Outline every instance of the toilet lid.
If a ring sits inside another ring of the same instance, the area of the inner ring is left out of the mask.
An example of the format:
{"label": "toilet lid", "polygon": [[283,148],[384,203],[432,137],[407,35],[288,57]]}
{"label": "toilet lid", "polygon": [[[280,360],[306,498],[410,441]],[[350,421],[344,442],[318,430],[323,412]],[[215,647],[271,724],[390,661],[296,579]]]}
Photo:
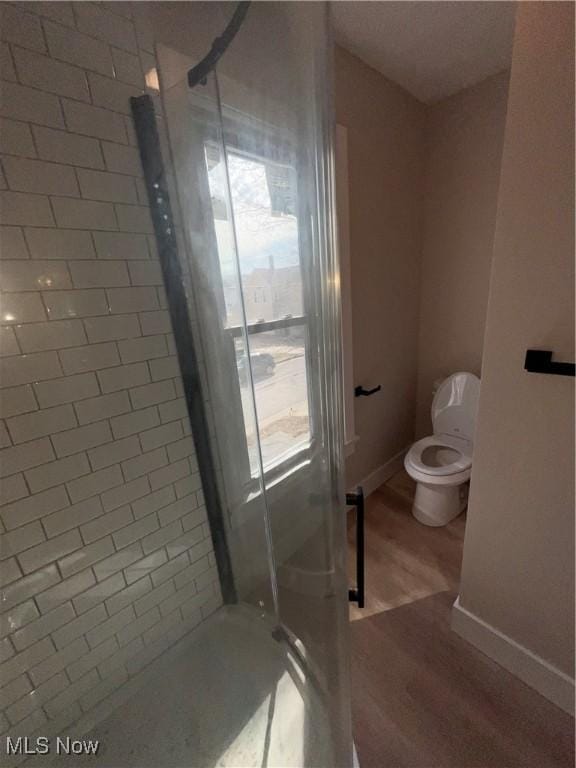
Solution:
{"label": "toilet lid", "polygon": [[475,427],[480,388],[480,379],[473,374],[464,372],[459,372],[448,377],[439,387],[434,397],[431,412],[434,434],[451,434],[472,441],[474,440]]}

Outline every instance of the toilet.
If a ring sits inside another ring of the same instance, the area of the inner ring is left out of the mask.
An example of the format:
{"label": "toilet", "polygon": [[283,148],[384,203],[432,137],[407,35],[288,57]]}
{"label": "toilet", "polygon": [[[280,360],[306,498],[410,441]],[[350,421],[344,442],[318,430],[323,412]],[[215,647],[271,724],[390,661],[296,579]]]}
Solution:
{"label": "toilet", "polygon": [[480,379],[472,373],[459,372],[453,374],[440,383],[434,395],[431,411],[433,434],[414,443],[406,455],[404,462],[406,471],[417,483],[412,513],[419,522],[429,526],[443,526],[459,515],[466,508],[468,496],[468,482],[471,472],[475,426],[480,388]]}

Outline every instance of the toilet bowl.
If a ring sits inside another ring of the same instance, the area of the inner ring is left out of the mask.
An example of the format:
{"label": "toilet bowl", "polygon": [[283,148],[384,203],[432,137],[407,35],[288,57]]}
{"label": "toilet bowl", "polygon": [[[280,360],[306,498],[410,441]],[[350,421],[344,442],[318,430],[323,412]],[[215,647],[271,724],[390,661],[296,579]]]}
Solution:
{"label": "toilet bowl", "polygon": [[434,435],[419,440],[412,445],[405,457],[404,463],[406,471],[417,483],[412,513],[419,522],[431,526],[443,526],[459,515],[467,506],[468,486],[472,464],[473,444],[480,385],[480,380],[473,374],[461,372],[450,376],[441,383],[434,396],[431,412]]}

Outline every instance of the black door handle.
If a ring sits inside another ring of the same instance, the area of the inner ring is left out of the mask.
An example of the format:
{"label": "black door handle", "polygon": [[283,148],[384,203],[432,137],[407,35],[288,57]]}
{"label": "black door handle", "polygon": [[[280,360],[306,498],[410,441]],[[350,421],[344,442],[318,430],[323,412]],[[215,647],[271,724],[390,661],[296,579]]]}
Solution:
{"label": "black door handle", "polygon": [[372,389],[368,390],[364,389],[361,385],[355,387],[354,391],[355,397],[365,396],[369,396],[381,390],[381,384]]}
{"label": "black door handle", "polygon": [[530,349],[526,351],[525,363],[524,367],[526,371],[531,372],[545,374],[570,376],[574,377],[576,365],[568,362],[552,362],[552,351]]}

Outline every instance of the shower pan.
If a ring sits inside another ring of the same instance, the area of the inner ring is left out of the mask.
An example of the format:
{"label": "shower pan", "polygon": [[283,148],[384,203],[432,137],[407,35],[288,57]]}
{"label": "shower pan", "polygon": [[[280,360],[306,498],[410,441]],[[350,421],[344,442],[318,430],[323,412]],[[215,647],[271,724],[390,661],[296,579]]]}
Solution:
{"label": "shower pan", "polygon": [[[203,8],[184,46],[156,43],[159,93],[133,99],[133,115],[180,371],[212,544],[211,569],[218,577],[218,590],[204,589],[203,572],[185,569],[191,584],[189,601],[176,610],[187,631],[115,692],[114,704],[96,707],[66,729],[66,735],[99,741],[97,755],[77,755],[75,765],[210,768],[214,766],[311,766],[352,766],[343,462],[339,279],[335,241],[330,53],[325,3],[198,3]],[[235,20],[200,71],[195,69],[236,9]],[[51,756],[53,765],[67,765],[67,756]],[[175,615],[160,605],[163,623]]]}

